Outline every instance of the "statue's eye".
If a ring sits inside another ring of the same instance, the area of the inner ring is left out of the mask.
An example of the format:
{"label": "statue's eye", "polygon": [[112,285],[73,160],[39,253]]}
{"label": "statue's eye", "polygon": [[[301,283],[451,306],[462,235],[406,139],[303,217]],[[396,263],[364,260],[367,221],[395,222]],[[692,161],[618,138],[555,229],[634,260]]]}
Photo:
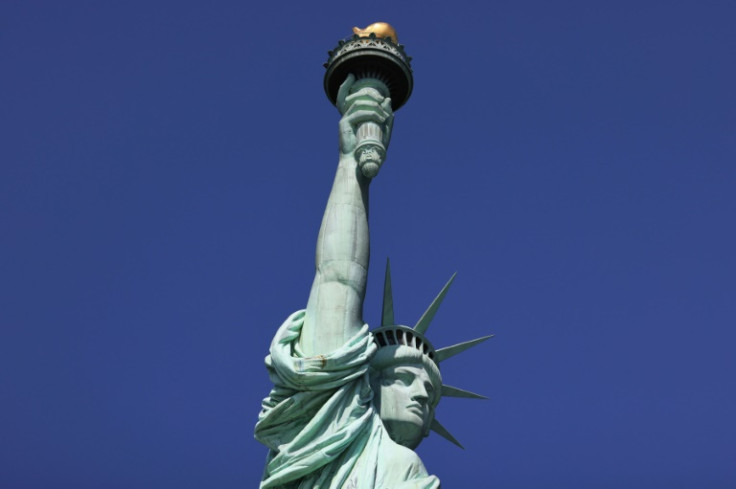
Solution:
{"label": "statue's eye", "polygon": [[397,380],[401,381],[400,382],[406,386],[408,386],[412,384],[414,376],[408,373],[402,373],[397,375]]}

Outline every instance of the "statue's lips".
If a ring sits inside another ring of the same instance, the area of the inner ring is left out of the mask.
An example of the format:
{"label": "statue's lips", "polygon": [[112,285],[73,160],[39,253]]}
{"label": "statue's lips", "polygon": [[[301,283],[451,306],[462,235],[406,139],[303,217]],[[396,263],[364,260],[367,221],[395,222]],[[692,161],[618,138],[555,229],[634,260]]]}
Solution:
{"label": "statue's lips", "polygon": [[421,404],[415,403],[413,403],[406,407],[407,411],[417,415],[421,418],[423,419],[425,414]]}

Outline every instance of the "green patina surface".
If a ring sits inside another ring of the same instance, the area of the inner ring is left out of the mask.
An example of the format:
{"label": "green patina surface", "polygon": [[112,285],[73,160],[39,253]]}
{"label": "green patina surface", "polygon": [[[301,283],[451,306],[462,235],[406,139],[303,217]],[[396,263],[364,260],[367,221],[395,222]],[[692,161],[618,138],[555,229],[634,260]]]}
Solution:
{"label": "green patina surface", "polygon": [[285,488],[420,489],[439,488],[439,479],[429,474],[413,449],[433,430],[460,445],[435,419],[435,409],[442,396],[482,397],[467,391],[443,385],[438,363],[487,338],[435,350],[424,334],[449,286],[450,280],[413,329],[394,324],[389,271],[387,267],[382,328],[371,334],[362,317],[369,260],[368,200],[370,183],[380,170],[390,138],[393,120],[392,104],[384,83],[366,78],[358,81],[351,73],[340,87],[335,102],[342,116],[339,123],[340,153],[336,174],[318,235],[315,276],[306,309],[292,314],[277,331],[265,362],[274,387],[263,403],[254,436],[270,449],[260,488]]}

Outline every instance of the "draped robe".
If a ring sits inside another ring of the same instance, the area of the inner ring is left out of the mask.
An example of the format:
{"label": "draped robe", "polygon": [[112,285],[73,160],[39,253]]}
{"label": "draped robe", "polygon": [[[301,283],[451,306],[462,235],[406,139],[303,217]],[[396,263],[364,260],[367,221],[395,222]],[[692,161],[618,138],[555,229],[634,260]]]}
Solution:
{"label": "draped robe", "polygon": [[267,489],[439,489],[439,481],[436,476],[430,476],[415,452],[392,441],[372,403],[373,394],[369,381],[369,364],[376,347],[366,325],[339,349],[328,354],[306,357],[299,349],[298,342],[305,315],[303,309],[291,315],[277,331],[266,359],[266,367],[274,386],[268,397],[264,399],[255,431],[255,437],[270,449],[260,488]]}

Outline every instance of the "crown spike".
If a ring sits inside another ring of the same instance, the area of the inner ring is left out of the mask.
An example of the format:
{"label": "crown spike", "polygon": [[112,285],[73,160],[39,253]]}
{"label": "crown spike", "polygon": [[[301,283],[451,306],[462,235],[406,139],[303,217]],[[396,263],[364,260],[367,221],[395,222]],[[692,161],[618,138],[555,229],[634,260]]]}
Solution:
{"label": "crown spike", "polygon": [[390,261],[387,257],[386,265],[382,311],[382,326],[390,326],[395,325],[394,317],[393,302],[390,267]]}
{"label": "crown spike", "polygon": [[436,350],[435,358],[437,363],[439,363],[460,353],[490,338],[495,335],[489,335],[447,347]]}
{"label": "crown spike", "polygon": [[443,426],[439,422],[435,417],[430,425],[430,429],[449,441],[461,448],[464,449],[464,448],[454,436]]}
{"label": "crown spike", "polygon": [[454,273],[430,305],[414,327],[416,331],[422,334],[425,334],[431,322],[435,315],[456,275],[456,273]]}
{"label": "crown spike", "polygon": [[488,399],[488,397],[469,391],[447,385],[442,385],[441,392],[442,397],[455,397],[460,398],[483,399]]}

